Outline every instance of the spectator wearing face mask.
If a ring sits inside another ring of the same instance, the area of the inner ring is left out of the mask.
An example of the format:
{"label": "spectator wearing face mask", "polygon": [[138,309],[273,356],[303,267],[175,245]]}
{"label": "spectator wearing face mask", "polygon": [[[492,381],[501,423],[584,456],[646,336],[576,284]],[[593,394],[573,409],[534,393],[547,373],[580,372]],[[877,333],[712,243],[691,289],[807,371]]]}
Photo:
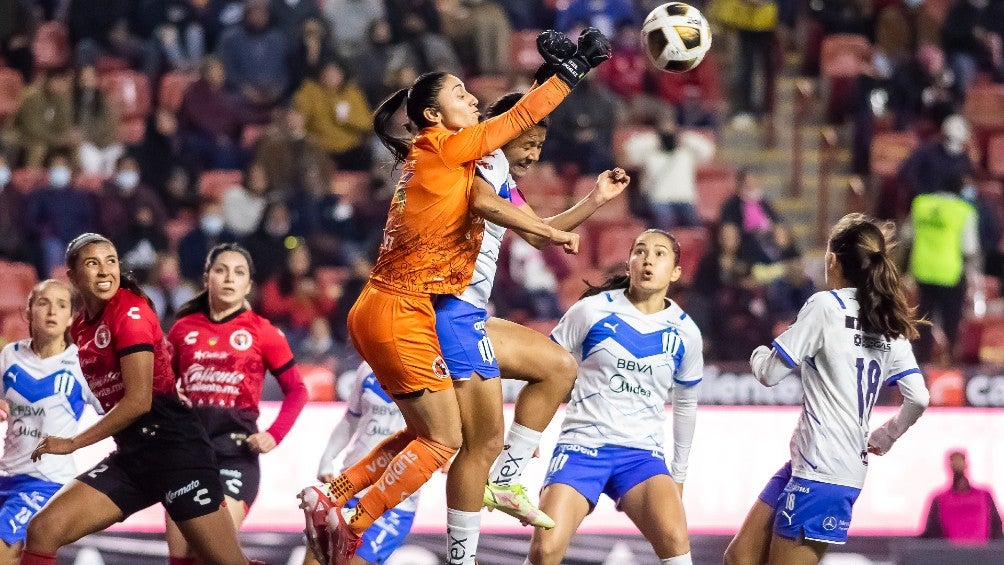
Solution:
{"label": "spectator wearing face mask", "polygon": [[900,182],[904,185],[907,202],[917,195],[942,191],[945,187],[958,182],[958,180],[972,175],[974,169],[966,149],[970,134],[968,123],[961,115],[952,115],[945,119],[942,125],[940,138],[936,141],[922,145],[913,151],[903,163],[898,173]]}
{"label": "spectator wearing face mask", "polygon": [[24,222],[25,206],[25,197],[21,192],[11,185],[12,172],[6,157],[0,154],[0,259],[11,261],[27,261],[31,259],[26,247]]}
{"label": "spectator wearing face mask", "polygon": [[221,37],[218,46],[218,53],[225,69],[227,87],[252,109],[258,118],[267,120],[268,112],[287,91],[290,78],[289,65],[290,42],[282,31],[270,23],[269,0],[246,0],[244,7],[244,18],[242,24],[227,29]]}
{"label": "spectator wearing face mask", "polygon": [[245,172],[242,185],[232,186],[223,193],[222,200],[225,228],[236,236],[244,238],[254,232],[261,222],[268,200],[268,195],[271,188],[265,171],[260,163],[252,163]]}
{"label": "spectator wearing face mask", "polygon": [[715,143],[709,139],[694,132],[679,132],[672,121],[667,120],[660,124],[657,133],[650,135],[638,135],[629,140],[625,147],[625,153],[630,165],[640,170],[640,189],[648,204],[655,227],[668,230],[678,227],[691,227],[701,225],[696,209],[696,174],[698,166],[711,161],[715,152]]}
{"label": "spectator wearing face mask", "polygon": [[135,227],[135,219],[139,208],[148,208],[153,223],[162,227],[168,218],[166,209],[159,195],[147,186],[141,184],[138,161],[129,154],[118,159],[113,176],[105,182],[98,198],[100,232],[110,239],[121,250],[125,249],[121,237]]}
{"label": "spectator wearing face mask", "polygon": [[117,121],[108,104],[106,97],[99,87],[98,76],[95,66],[86,66],[79,69],[73,100],[73,125],[81,132],[82,138],[77,154],[82,172],[110,175],[113,171],[117,160],[124,150],[123,145],[116,140]]}
{"label": "spectator wearing face mask", "polygon": [[290,234],[291,224],[290,212],[286,204],[280,200],[269,204],[265,209],[260,223],[255,231],[242,241],[253,258],[258,277],[263,280],[268,280],[279,270],[284,262],[287,251],[287,242],[296,241]]}
{"label": "spectator wearing face mask", "polygon": [[83,233],[98,231],[98,217],[93,196],[90,192],[80,189],[72,184],[73,171],[67,153],[55,152],[47,159],[48,175],[47,183],[43,188],[33,191],[29,197],[27,208],[25,227],[29,238],[40,243],[42,252],[41,259],[36,266],[40,278],[48,278],[54,267],[63,264],[65,249],[70,240]]}
{"label": "spectator wearing face mask", "polygon": [[221,243],[235,241],[236,237],[225,229],[225,222],[221,205],[215,201],[206,201],[201,206],[198,225],[188,232],[179,242],[178,253],[182,276],[189,281],[200,281],[203,274],[205,258],[209,250]]}

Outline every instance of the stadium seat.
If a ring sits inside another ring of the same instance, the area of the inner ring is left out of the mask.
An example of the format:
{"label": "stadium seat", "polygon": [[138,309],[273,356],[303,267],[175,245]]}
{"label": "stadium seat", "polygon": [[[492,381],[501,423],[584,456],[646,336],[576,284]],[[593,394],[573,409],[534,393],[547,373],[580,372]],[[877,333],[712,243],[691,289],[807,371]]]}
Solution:
{"label": "stadium seat", "polygon": [[38,26],[32,45],[35,66],[42,70],[64,67],[70,60],[70,44],[68,31],[63,23],[56,21],[47,21]]}
{"label": "stadium seat", "polygon": [[220,169],[204,171],[199,178],[198,191],[200,195],[219,201],[224,191],[233,186],[239,186],[243,180],[243,171],[238,170]]}
{"label": "stadium seat", "polygon": [[22,311],[14,311],[4,314],[0,314],[0,342],[8,343],[29,337],[29,326],[26,314]]}
{"label": "stadium seat", "polygon": [[363,203],[370,197],[372,178],[369,172],[361,171],[337,171],[332,179],[332,193],[338,195],[348,203],[357,204]]}
{"label": "stadium seat", "polygon": [[538,52],[536,46],[536,39],[541,30],[533,29],[513,31],[510,40],[510,55],[509,60],[512,66],[513,71],[525,74],[534,73],[543,61]]}
{"label": "stadium seat", "polygon": [[99,75],[104,75],[106,74],[130,69],[128,60],[118,57],[106,55],[100,55],[95,62],[95,69]]}
{"label": "stadium seat", "polygon": [[47,174],[46,170],[41,168],[21,168],[12,171],[12,175],[11,184],[20,191],[24,192],[28,192],[41,185],[45,182]]}
{"label": "stadium seat", "polygon": [[[623,221],[631,220],[632,216],[628,206],[628,198],[626,193],[610,201],[602,207],[597,210],[590,218],[594,220]],[[577,202],[588,195],[592,191],[596,185],[596,176],[592,175],[584,175],[579,177],[575,184],[573,191],[573,202]]]}
{"label": "stadium seat", "polygon": [[967,90],[963,114],[973,128],[991,130],[1004,129],[1004,85],[990,84],[992,85],[974,85]]}
{"label": "stadium seat", "polygon": [[20,102],[21,93],[23,89],[23,80],[19,72],[10,68],[0,68],[0,124],[16,110]]}
{"label": "stadium seat", "polygon": [[688,286],[696,272],[699,263],[709,245],[709,238],[707,230],[703,227],[694,227],[690,228],[677,228],[670,231],[679,243],[681,248],[679,265],[682,271],[680,282]]}
{"label": "stadium seat", "polygon": [[146,76],[140,73],[128,70],[111,71],[100,78],[102,89],[107,97],[110,105],[116,108],[120,119],[119,132],[119,139],[128,144],[133,144],[141,141],[145,132],[146,119],[152,107],[152,97],[150,84]]}
{"label": "stadium seat", "polygon": [[318,285],[322,291],[327,292],[331,289],[338,288],[340,295],[340,290],[351,276],[351,269],[348,267],[318,267],[315,271],[314,277]]}
{"label": "stadium seat", "polygon": [[902,161],[906,159],[917,145],[918,141],[915,135],[910,132],[884,132],[875,135],[872,143],[870,164],[872,173],[884,177],[892,176],[896,173]]}
{"label": "stadium seat", "polygon": [[198,79],[198,74],[194,72],[176,71],[172,71],[164,74],[160,80],[158,94],[158,107],[175,114],[180,108],[184,94],[188,87]]}
{"label": "stadium seat", "polygon": [[592,268],[587,270],[581,271],[572,276],[567,277],[559,281],[558,286],[558,292],[559,304],[562,310],[567,310],[570,306],[576,302],[587,287],[585,281],[595,285],[601,284],[605,277],[605,272],[601,269]]}
{"label": "stadium seat", "polygon": [[335,390],[335,375],[333,369],[324,365],[314,364],[298,363],[298,370],[306,387],[309,401],[326,402],[338,400]]}
{"label": "stadium seat", "polygon": [[547,336],[549,336],[551,332],[557,324],[559,320],[549,319],[543,320],[528,320],[525,324],[526,327]]}
{"label": "stadium seat", "polygon": [[713,164],[698,168],[697,179],[697,194],[696,207],[701,220],[707,223],[716,223],[719,218],[722,204],[735,193],[735,172],[727,165]]}
{"label": "stadium seat", "polygon": [[27,297],[37,280],[35,268],[27,264],[21,263],[0,261],[0,312],[20,311],[25,308]]}
{"label": "stadium seat", "polygon": [[980,339],[979,354],[979,359],[981,363],[999,366],[1004,365],[1004,317],[988,317],[983,319],[983,331]]}
{"label": "stadium seat", "polygon": [[839,77],[857,77],[860,73],[863,62],[869,59],[872,47],[867,37],[857,34],[830,34],[823,39],[821,50],[820,71],[822,76],[834,78]]}
{"label": "stadium seat", "polygon": [[996,177],[1004,179],[1004,133],[999,133],[990,138],[987,150],[987,169],[990,174]]}
{"label": "stadium seat", "polygon": [[605,221],[590,220],[586,225],[586,231],[588,235],[588,242],[581,243],[583,248],[588,243],[591,248],[594,266],[601,269],[626,262],[636,238],[646,227],[643,223],[629,220]]}
{"label": "stadium seat", "polygon": [[529,168],[526,174],[519,180],[518,185],[522,193],[527,200],[535,209],[539,206],[546,206],[545,200],[552,199],[560,199],[562,205],[568,193],[568,189],[565,179],[557,175],[553,167],[547,163],[538,163]]}

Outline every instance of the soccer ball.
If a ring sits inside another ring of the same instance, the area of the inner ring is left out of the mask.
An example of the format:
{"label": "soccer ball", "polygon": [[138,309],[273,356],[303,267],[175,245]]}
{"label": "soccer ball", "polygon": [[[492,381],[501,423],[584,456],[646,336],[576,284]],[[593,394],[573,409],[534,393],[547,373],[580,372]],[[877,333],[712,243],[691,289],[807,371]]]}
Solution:
{"label": "soccer ball", "polygon": [[710,48],[712,36],[708,22],[699,10],[687,4],[679,2],[671,2],[659,6],[650,12],[644,21],[641,32],[643,45],[650,61],[659,69],[671,72],[680,73],[692,70],[700,63]]}

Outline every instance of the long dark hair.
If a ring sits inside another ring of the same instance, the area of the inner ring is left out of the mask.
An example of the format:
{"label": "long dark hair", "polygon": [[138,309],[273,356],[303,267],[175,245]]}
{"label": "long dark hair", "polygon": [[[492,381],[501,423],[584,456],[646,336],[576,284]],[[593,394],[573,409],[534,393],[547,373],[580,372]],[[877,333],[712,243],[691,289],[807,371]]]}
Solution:
{"label": "long dark hair", "polygon": [[[113,243],[103,235],[91,232],[80,234],[67,245],[65,253],[65,263],[70,270],[75,270],[77,261],[84,247],[93,244],[107,244],[117,251]],[[153,303],[143,290],[131,271],[122,271],[121,262],[119,264],[120,273],[119,279],[120,288],[124,288],[144,299],[151,308],[155,310]]]}
{"label": "long dark hair", "polygon": [[403,162],[411,148],[411,140],[397,137],[391,133],[392,126],[391,121],[393,116],[400,108],[402,104],[406,104],[406,113],[410,123],[408,131],[416,131],[432,125],[424,116],[424,110],[428,108],[439,109],[438,97],[448,73],[440,71],[424,73],[416,79],[410,88],[398,90],[380,104],[374,112],[374,131],[381,142],[394,156],[397,162]]}
{"label": "long dark hair", "polygon": [[916,317],[913,309],[909,307],[900,279],[898,269],[889,254],[895,243],[892,237],[892,227],[888,224],[880,224],[875,220],[858,212],[844,216],[834,227],[829,237],[828,250],[835,255],[844,279],[857,288],[857,299],[860,306],[859,322],[863,331],[881,335],[889,340],[903,336],[911,340],[919,336],[917,325],[924,322]]}
{"label": "long dark hair", "polygon": [[[243,256],[248,264],[249,274],[253,281],[255,272],[252,258],[248,250],[237,243],[231,242],[219,244],[213,247],[208,253],[204,265],[203,275],[208,274],[216,260],[223,252],[234,252]],[[202,313],[208,316],[210,311],[209,306],[209,298],[208,289],[204,288],[200,292],[180,306],[176,315],[176,319],[193,314]]]}
{"label": "long dark hair", "polygon": [[[630,278],[624,263],[610,269],[606,278],[603,282],[598,285],[594,285],[588,281],[584,281],[588,287],[579,298],[582,299],[611,290],[620,289],[626,289],[630,287]],[[658,234],[664,236],[670,243],[671,250],[673,251],[676,265],[680,265],[681,253],[681,248],[679,242],[671,233],[664,230],[654,228],[645,230],[639,236],[650,233]],[[634,243],[632,243],[632,251],[634,247]]]}

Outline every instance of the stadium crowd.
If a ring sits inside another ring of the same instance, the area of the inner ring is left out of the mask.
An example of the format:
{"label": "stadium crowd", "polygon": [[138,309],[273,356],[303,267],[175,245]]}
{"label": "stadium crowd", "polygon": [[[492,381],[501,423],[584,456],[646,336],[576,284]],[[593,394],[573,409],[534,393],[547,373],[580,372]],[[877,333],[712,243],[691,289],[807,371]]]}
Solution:
{"label": "stadium crowd", "polygon": [[[715,21],[715,47],[698,69],[681,75],[652,70],[636,30],[658,0],[559,1],[489,0],[0,0],[0,144],[0,259],[5,263],[0,291],[17,297],[0,301],[0,332],[6,341],[25,336],[22,281],[64,276],[63,249],[78,234],[94,230],[108,236],[154,301],[162,323],[169,327],[179,306],[199,290],[207,251],[220,242],[237,241],[249,249],[256,267],[255,309],[282,329],[301,363],[336,374],[355,367],[357,358],[347,342],[346,317],[372,266],[396,177],[393,160],[373,135],[372,111],[387,95],[433,69],[460,75],[484,106],[508,91],[525,89],[539,61],[533,41],[540,29],[574,30],[592,24],[613,39],[613,59],[576,89],[555,112],[541,163],[523,180],[544,198],[532,203],[542,214],[563,209],[591,188],[596,173],[617,165],[638,173],[629,198],[613,203],[583,227],[583,253],[575,258],[513,242],[503,249],[494,312],[548,331],[583,289],[582,279],[598,281],[644,225],[674,230],[682,243],[685,278],[680,299],[704,331],[708,360],[740,360],[786,325],[815,287],[790,223],[770,203],[782,190],[761,180],[755,163],[724,162],[715,156],[724,128],[771,128],[779,74],[787,52],[800,55],[799,75],[826,78],[828,97],[813,102],[831,125],[849,124],[846,144],[877,213],[909,226],[915,196],[931,194],[975,209],[976,237],[953,252],[967,259],[966,272],[951,280],[925,281],[924,272],[944,265],[910,265],[922,304],[934,311],[951,348],[967,297],[999,294],[1004,172],[1004,53],[1004,0],[880,0],[760,1],[747,19],[727,16],[729,5],[746,0],[692,2]],[[873,142],[897,133],[908,136],[906,157],[885,175],[875,171]],[[838,77],[830,64],[835,38],[847,45],[851,69]]]}

